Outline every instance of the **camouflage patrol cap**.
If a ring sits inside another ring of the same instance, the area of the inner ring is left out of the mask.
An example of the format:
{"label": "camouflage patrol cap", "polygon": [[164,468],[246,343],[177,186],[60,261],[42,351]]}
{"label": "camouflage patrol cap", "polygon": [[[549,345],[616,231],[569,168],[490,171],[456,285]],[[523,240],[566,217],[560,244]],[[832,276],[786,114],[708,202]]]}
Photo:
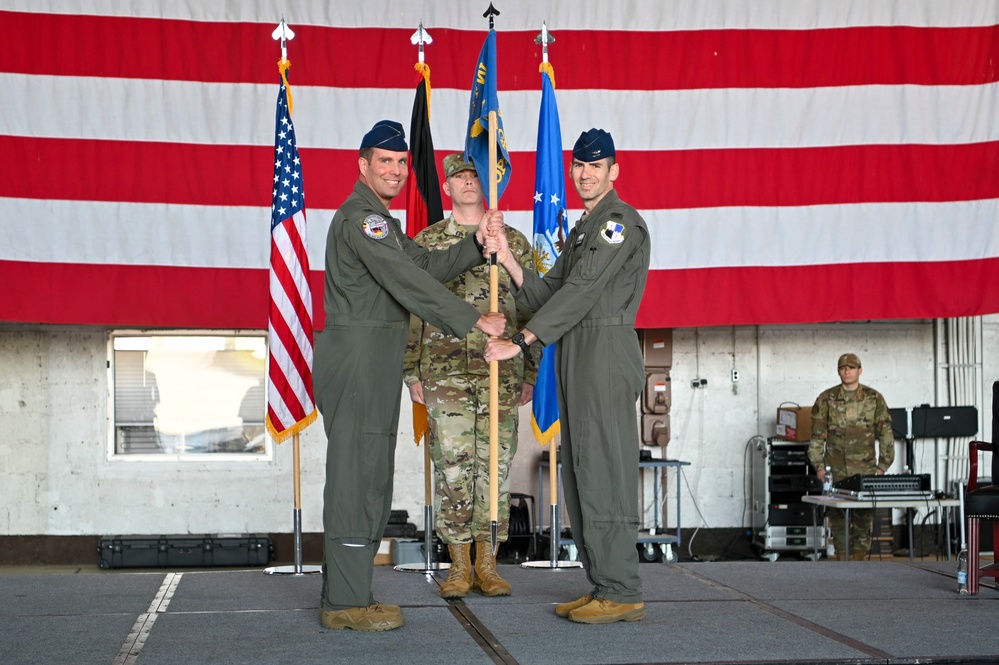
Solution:
{"label": "camouflage patrol cap", "polygon": [[855,354],[851,353],[847,353],[840,356],[838,361],[837,368],[845,366],[859,368],[862,366],[859,357]]}
{"label": "camouflage patrol cap", "polygon": [[443,164],[445,178],[448,178],[458,173],[465,171],[476,171],[475,166],[464,159],[464,154],[460,152],[447,155],[444,159]]}

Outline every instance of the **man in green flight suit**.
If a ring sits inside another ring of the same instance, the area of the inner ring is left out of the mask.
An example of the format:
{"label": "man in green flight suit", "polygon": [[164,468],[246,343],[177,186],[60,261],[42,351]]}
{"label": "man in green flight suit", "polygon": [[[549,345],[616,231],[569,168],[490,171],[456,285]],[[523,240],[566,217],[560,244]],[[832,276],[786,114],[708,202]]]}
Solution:
{"label": "man in green flight suit", "polygon": [[[821,392],[812,409],[812,430],[808,453],[809,460],[816,470],[817,480],[824,481],[828,465],[835,483],[855,474],[884,474],[894,461],[895,451],[890,412],[882,395],[877,391],[859,382],[862,372],[861,362],[857,354],[847,353],[839,357],[837,365],[841,384]],[[867,557],[872,543],[873,510],[852,510],[849,530],[850,552],[845,551],[845,516],[842,510],[831,508],[827,510],[836,559],[862,560]]]}
{"label": "man in green flight suit", "polygon": [[358,160],[359,178],[352,192],[335,213],[327,235],[324,300],[326,323],[316,342],[314,372],[316,400],[328,438],[324,500],[324,557],[320,620],[326,628],[383,631],[404,625],[400,607],[374,601],[371,591],[374,559],[391,511],[395,451],[402,380],[402,358],[407,338],[410,312],[461,338],[475,327],[490,335],[501,335],[506,322],[502,314],[482,315],[471,305],[453,296],[442,284],[482,261],[484,255],[497,249],[502,219],[486,214],[478,229],[448,250],[430,253],[410,240],[387,209],[392,199],[401,192],[408,174],[408,148],[401,124],[383,119],[362,138]]}
{"label": "man in green flight suit", "polygon": [[[482,358],[488,336],[474,331],[463,339],[455,338],[414,316],[405,356],[404,377],[413,402],[427,406],[430,435],[430,450],[435,472],[437,533],[448,547],[451,561],[448,578],[441,586],[440,595],[445,598],[465,597],[473,587],[486,596],[507,596],[513,587],[499,575],[490,542],[490,461],[489,364]],[[516,357],[499,364],[498,419],[498,542],[507,541],[509,532],[509,469],[517,449],[518,407],[531,401],[541,349],[537,346],[527,358]],[[444,159],[444,192],[451,200],[452,214],[415,235],[414,241],[433,251],[448,248],[475,230],[484,212],[484,192],[473,164],[466,162],[462,153],[451,154]],[[451,291],[483,312],[490,311],[490,273],[488,265],[478,265],[446,284]],[[515,302],[508,273],[500,268],[498,276],[498,309],[507,319],[507,330],[512,334],[529,321],[531,311]],[[522,233],[511,227],[504,228],[510,250],[525,269],[534,270],[534,254],[530,243]],[[476,542],[474,574],[471,565],[471,542]]]}
{"label": "man in green flight suit", "polygon": [[555,365],[562,438],[562,483],[573,539],[593,590],[577,600],[558,605],[555,613],[576,622],[595,624],[640,620],[645,617],[636,544],[638,529],[637,485],[640,444],[635,406],[645,379],[643,359],[634,326],[650,263],[650,240],[647,225],[635,209],[619,199],[613,185],[620,171],[611,134],[595,128],[581,134],[572,151],[571,177],[586,211],[567,237],[562,253],[544,279],[521,268],[505,249],[501,234],[499,256],[518,289],[514,295],[536,310],[529,324],[510,340],[489,340],[486,360],[504,360],[526,350],[538,339],[544,346],[557,341]]}

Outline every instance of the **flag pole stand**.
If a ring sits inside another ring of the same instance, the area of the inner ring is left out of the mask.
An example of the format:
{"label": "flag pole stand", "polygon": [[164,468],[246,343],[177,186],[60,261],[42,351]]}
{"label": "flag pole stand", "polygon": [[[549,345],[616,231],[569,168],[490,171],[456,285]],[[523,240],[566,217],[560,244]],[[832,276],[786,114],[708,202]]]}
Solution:
{"label": "flag pole stand", "polygon": [[320,573],[322,569],[319,565],[302,565],[301,497],[300,476],[300,446],[299,435],[297,431],[293,436],[294,496],[294,509],[293,513],[294,531],[294,565],[273,566],[264,569],[264,574],[277,575],[293,575],[297,576]]}
{"label": "flag pole stand", "polygon": [[559,476],[558,445],[557,439],[550,442],[549,459],[550,533],[550,555],[548,561],[529,561],[521,564],[521,568],[554,569],[581,568],[583,563],[576,561],[558,561],[558,554],[561,548],[561,512],[558,500],[559,494]]}
{"label": "flag pole stand", "polygon": [[394,571],[430,574],[449,569],[450,563],[439,563],[434,561],[433,552],[433,540],[432,536],[435,522],[434,511],[432,503],[431,482],[431,465],[429,447],[429,437],[425,435],[424,442],[425,501],[424,512],[424,561],[420,563],[405,563],[394,566]]}

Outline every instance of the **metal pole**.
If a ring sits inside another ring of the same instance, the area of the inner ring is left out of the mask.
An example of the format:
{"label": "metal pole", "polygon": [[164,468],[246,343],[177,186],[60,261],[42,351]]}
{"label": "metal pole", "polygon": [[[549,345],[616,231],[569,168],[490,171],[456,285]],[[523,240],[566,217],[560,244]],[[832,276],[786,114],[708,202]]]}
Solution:
{"label": "metal pole", "polygon": [[293,511],[294,539],[294,565],[275,566],[266,568],[262,571],[266,574],[295,575],[315,574],[321,572],[322,567],[318,565],[303,566],[302,559],[301,495],[300,480],[300,435],[296,432],[293,436],[293,449],[294,507]]}

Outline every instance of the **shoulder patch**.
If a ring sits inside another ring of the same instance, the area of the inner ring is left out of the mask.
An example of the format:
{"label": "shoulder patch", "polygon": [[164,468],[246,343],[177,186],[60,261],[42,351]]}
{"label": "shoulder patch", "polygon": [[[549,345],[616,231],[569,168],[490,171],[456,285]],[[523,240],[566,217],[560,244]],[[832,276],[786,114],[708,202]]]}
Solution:
{"label": "shoulder patch", "polygon": [[615,221],[606,221],[600,232],[600,236],[608,243],[614,245],[622,243],[625,238],[625,226]]}
{"label": "shoulder patch", "polygon": [[362,224],[363,232],[369,237],[376,240],[380,240],[386,238],[389,234],[389,226],[387,221],[381,215],[373,214],[365,218]]}

